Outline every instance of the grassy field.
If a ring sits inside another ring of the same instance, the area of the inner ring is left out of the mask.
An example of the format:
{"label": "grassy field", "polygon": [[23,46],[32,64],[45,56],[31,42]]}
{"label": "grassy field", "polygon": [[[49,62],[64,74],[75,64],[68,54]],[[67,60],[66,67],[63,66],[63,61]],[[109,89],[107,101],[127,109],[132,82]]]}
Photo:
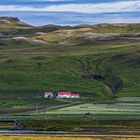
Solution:
{"label": "grassy field", "polygon": [[124,103],[118,103],[114,104],[88,104],[76,105],[71,107],[67,107],[53,111],[47,113],[51,114],[49,113],[56,114],[54,113],[59,114],[84,114],[89,112],[90,114],[90,112],[96,114],[127,114],[125,115],[134,114],[139,114],[140,116],[140,104]]}
{"label": "grassy field", "polygon": [[[28,26],[30,29],[25,29],[21,28],[20,34],[15,32],[13,36],[9,28],[10,37],[5,34],[0,39],[0,100],[3,102],[0,102],[1,114],[15,110],[15,112],[21,110],[29,110],[33,108],[45,106],[49,106],[61,104],[65,104],[65,100],[58,100],[54,99],[50,101],[46,101],[43,97],[45,91],[52,91],[56,93],[59,91],[70,91],[81,94],[80,100],[88,103],[92,101],[104,100],[104,102],[107,100],[114,101],[114,98],[127,97],[139,97],[140,90],[139,86],[140,80],[140,42],[139,35],[133,33],[139,32],[139,24],[132,25],[120,26],[115,25],[78,27],[73,27],[69,28],[63,27],[60,31],[58,27],[39,27],[37,28]],[[104,76],[104,80],[93,79],[92,74]],[[34,35],[33,32],[38,33],[41,29],[42,33],[44,28],[44,35]],[[0,32],[6,32],[9,30],[3,31],[0,28]],[[46,34],[47,30],[51,33]],[[54,32],[50,32],[52,30],[57,30]],[[31,33],[29,34],[25,36],[29,31]],[[67,34],[66,38],[63,36]],[[2,28],[6,30],[6,27]],[[18,28],[13,30],[19,30]],[[7,112],[3,112],[4,109]]]}
{"label": "grassy field", "polygon": [[115,136],[114,134],[114,136],[102,135],[54,135],[56,136],[48,135],[0,135],[0,140],[40,140],[44,139],[45,140],[61,140],[59,139],[64,140],[102,140],[106,139],[113,140],[139,140],[140,138],[139,136],[137,136],[131,135],[127,136],[123,135],[125,136],[120,135],[119,137],[119,135]]}
{"label": "grassy field", "polygon": [[[110,120],[108,119],[113,120],[139,120],[140,118],[140,106],[139,102],[133,102],[127,103],[129,102],[123,103],[125,102],[119,102],[119,103],[101,104],[92,104],[94,103],[76,105],[68,107],[52,110],[48,110],[46,113],[46,119],[51,120],[51,119],[54,120],[60,119],[65,120]],[[44,113],[44,111],[42,115],[45,116]],[[126,99],[125,100],[126,102]]]}
{"label": "grassy field", "polygon": [[[135,64],[139,59],[139,52],[138,54],[139,47],[138,45],[123,47],[118,47],[118,45],[110,46],[106,47],[102,46],[93,47],[81,46],[81,49],[75,50],[78,47],[68,46],[56,46],[56,48],[44,46],[40,47],[31,47],[23,49],[17,48],[19,49],[7,49],[0,52],[1,56],[0,79],[0,92],[1,96],[0,97],[3,102],[1,102],[1,106],[6,108],[27,107],[30,103],[30,107],[37,105],[44,105],[44,103],[48,104],[45,99],[43,99],[44,92],[46,90],[55,92],[60,91],[70,91],[81,94],[81,99],[85,99],[90,97],[91,100],[98,99],[109,99],[114,96],[119,97],[135,96],[139,96],[139,65]],[[110,75],[106,81],[101,81],[85,79],[81,76],[85,74],[85,70],[83,70],[79,60],[83,61],[83,64],[90,60],[92,72],[101,73],[104,75]],[[117,87],[118,82],[122,83],[121,80],[123,80],[123,83],[122,87]],[[104,60],[100,66],[96,65],[104,59]],[[96,70],[96,67],[100,67],[99,71]],[[123,52],[128,53],[127,57]],[[120,67],[116,67],[117,64]],[[116,58],[121,57],[123,58]]]}

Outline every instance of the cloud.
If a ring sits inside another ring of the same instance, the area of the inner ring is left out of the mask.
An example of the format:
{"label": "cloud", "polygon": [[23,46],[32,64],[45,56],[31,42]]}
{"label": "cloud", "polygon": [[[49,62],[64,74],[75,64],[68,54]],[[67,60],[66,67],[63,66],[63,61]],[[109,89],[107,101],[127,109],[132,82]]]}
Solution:
{"label": "cloud", "polygon": [[0,0],[1,1],[0,6],[0,16],[12,16],[17,17],[26,22],[30,24],[37,25],[53,24],[66,25],[88,24],[103,23],[136,23],[140,22],[140,0],[87,0],[36,0]]}
{"label": "cloud", "polygon": [[[44,6],[25,6],[7,5],[0,5],[0,11],[27,11],[44,12],[69,12],[86,13],[108,13],[125,12],[136,12],[140,11],[140,1],[138,0],[134,0],[132,1],[120,1],[116,2],[102,3],[98,3],[92,4],[94,3],[86,4],[62,4],[58,5]],[[55,0],[47,0],[50,1],[57,1]]]}
{"label": "cloud", "polygon": [[0,12],[0,16],[7,16],[18,17],[20,20],[25,22],[29,24],[36,25],[56,24],[59,25],[71,25],[88,24],[107,23],[140,23],[140,12],[118,13],[102,13],[94,14],[80,13],[62,12],[20,12],[12,11],[14,12],[9,11],[11,12]]}
{"label": "cloud", "polygon": [[64,2],[67,1],[74,1],[72,0],[35,0],[38,1],[42,1],[51,2],[64,1]]}
{"label": "cloud", "polygon": [[[74,0],[7,0],[9,2],[13,1],[13,3],[16,2],[30,2],[28,3],[33,2],[61,2],[72,1]],[[6,0],[2,0],[1,0],[2,2]]]}

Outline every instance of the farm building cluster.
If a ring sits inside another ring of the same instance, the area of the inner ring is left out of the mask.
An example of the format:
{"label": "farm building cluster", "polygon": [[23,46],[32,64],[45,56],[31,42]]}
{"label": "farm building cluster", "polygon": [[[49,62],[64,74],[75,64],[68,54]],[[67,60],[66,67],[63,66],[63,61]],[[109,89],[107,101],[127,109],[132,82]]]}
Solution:
{"label": "farm building cluster", "polygon": [[[56,98],[80,98],[80,94],[74,94],[70,92],[58,92]],[[50,99],[54,97],[54,93],[52,92],[45,92],[45,96],[44,96],[47,100],[49,98]]]}

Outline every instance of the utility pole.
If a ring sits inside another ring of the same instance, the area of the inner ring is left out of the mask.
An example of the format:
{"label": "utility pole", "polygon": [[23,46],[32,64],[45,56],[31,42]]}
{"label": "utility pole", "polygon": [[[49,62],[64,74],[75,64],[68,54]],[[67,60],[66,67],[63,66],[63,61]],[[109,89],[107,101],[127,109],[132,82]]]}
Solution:
{"label": "utility pole", "polygon": [[47,114],[48,110],[48,107],[46,106],[45,114]]}
{"label": "utility pole", "polygon": [[36,114],[38,111],[38,106],[36,104]]}

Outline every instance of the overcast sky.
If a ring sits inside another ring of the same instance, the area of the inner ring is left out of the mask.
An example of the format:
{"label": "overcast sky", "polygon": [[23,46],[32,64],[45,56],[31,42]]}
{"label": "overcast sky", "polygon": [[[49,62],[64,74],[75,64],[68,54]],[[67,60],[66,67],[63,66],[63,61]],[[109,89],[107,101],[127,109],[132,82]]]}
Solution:
{"label": "overcast sky", "polygon": [[8,16],[17,17],[26,22],[30,24],[37,25],[53,24],[66,25],[88,24],[107,23],[140,23],[140,0],[0,0],[0,16]]}

